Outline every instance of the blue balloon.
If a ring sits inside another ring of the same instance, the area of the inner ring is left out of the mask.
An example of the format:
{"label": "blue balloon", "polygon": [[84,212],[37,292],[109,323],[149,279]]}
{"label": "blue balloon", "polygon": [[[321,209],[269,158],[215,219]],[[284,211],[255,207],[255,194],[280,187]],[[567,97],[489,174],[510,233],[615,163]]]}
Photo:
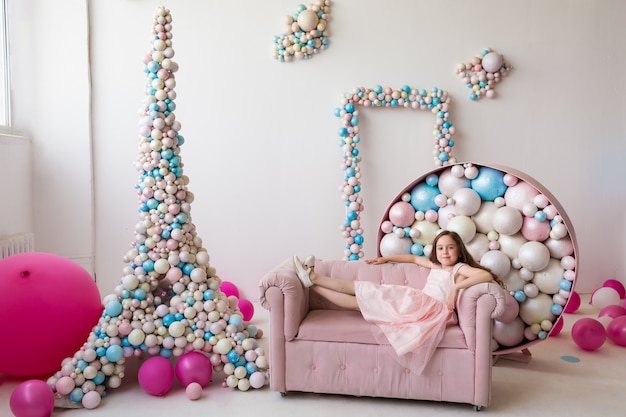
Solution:
{"label": "blue balloon", "polygon": [[557,304],[553,304],[551,308],[551,313],[557,316],[561,315],[562,311],[563,313],[563,308],[561,305]]}
{"label": "blue balloon", "polygon": [[503,196],[508,188],[504,182],[504,173],[495,169],[487,167],[480,167],[477,177],[471,180],[471,188],[485,201],[493,201],[497,198]]}
{"label": "blue balloon", "polygon": [[121,346],[117,345],[110,345],[106,350],[106,358],[111,362],[118,362],[123,356],[123,350]]}
{"label": "blue balloon", "polygon": [[441,193],[437,187],[431,186],[425,183],[419,183],[411,192],[411,197],[410,201],[411,205],[416,209],[414,210],[425,212],[429,210],[438,210],[439,208],[435,203],[435,197]]}
{"label": "blue balloon", "polygon": [[122,311],[122,305],[118,300],[114,300],[107,303],[107,304],[105,308],[105,313],[112,317],[117,317]]}
{"label": "blue balloon", "polygon": [[521,303],[522,302],[526,300],[526,295],[523,290],[518,290],[514,292],[514,297],[516,300],[517,301]]}

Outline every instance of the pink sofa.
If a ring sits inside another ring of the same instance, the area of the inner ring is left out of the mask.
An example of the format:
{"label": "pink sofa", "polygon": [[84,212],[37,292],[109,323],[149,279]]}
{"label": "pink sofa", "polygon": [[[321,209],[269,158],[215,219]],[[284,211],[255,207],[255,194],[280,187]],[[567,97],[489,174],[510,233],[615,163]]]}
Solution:
{"label": "pink sofa", "polygon": [[[403,367],[391,356],[395,354],[390,345],[379,345],[372,331],[372,325],[364,320],[358,312],[343,310],[316,295],[303,286],[296,275],[290,258],[264,275],[260,283],[260,299],[263,307],[270,311],[269,357],[270,389],[283,395],[291,391],[453,402],[473,404],[476,410],[490,405],[491,397],[493,351],[497,346],[492,338],[493,320],[504,313],[506,301],[504,291],[495,283],[480,284],[462,291],[457,302],[458,325],[450,325],[433,357],[422,374],[418,375]],[[318,273],[346,279],[423,287],[429,270],[413,264],[366,265],[363,261],[318,260],[314,266]]]}

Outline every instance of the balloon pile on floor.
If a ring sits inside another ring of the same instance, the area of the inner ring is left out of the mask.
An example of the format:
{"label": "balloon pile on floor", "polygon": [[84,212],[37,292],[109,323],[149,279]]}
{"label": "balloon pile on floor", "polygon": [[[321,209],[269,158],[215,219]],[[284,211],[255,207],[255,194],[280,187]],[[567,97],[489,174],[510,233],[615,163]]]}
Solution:
{"label": "balloon pile on floor", "polygon": [[393,200],[384,216],[379,229],[379,253],[383,256],[402,254],[428,256],[432,250],[432,241],[440,230],[445,229],[458,232],[474,259],[500,277],[509,293],[508,297],[507,320],[499,319],[494,326],[494,337],[502,351],[545,339],[561,315],[572,293],[576,276],[576,264],[575,241],[566,215],[550,195],[535,181],[522,175],[487,166],[470,163],[460,163],[435,169],[410,184]]}
{"label": "balloon pile on floor", "polygon": [[172,382],[165,365],[178,359],[178,377],[185,380],[189,398],[199,398],[197,386],[204,387],[214,370],[227,374],[223,385],[245,391],[251,388],[260,388],[266,384],[268,362],[257,340],[264,333],[248,322],[253,312],[248,304],[243,303],[245,312],[238,307],[242,301],[233,295],[226,295],[220,288],[223,283],[210,263],[210,258],[191,220],[190,210],[194,196],[188,189],[189,178],[184,174],[180,151],[185,139],[179,134],[181,123],[175,119],[175,73],[179,67],[173,60],[170,10],[160,6],[154,14],[152,49],[143,59],[147,80],[145,100],[139,126],[139,153],[135,166],[141,175],[136,187],[139,198],[139,220],[134,229],[134,240],[125,256],[122,277],[114,292],[103,299],[104,312],[80,349],[62,361],[61,368],[47,382],[54,392],[55,406],[70,408],[96,408],[109,389],[120,387],[124,377],[126,359],[132,357],[154,357],[155,361],[147,360],[140,367],[140,374],[158,372],[159,378],[139,378],[143,387],[149,394],[162,395],[169,389],[166,385],[155,387],[159,380]]}
{"label": "balloon pile on floor", "polygon": [[[604,282],[602,287],[598,288],[591,294],[590,303],[597,312],[597,318],[586,317],[579,319],[573,324],[571,333],[573,341],[577,346],[586,351],[595,351],[602,347],[605,343],[607,339],[617,346],[626,347],[626,301],[622,302],[626,297],[626,290],[624,286],[620,281],[613,279],[609,279]],[[573,313],[580,307],[580,298],[576,306],[566,311],[566,313]]]}
{"label": "balloon pile on floor", "polygon": [[330,19],[330,0],[316,0],[316,2],[311,3],[307,6],[300,4],[292,15],[288,15],[285,20],[286,28],[283,34],[274,37],[273,44],[273,57],[280,62],[290,62],[295,58],[299,60],[305,60],[311,58],[320,51],[325,49],[329,46],[329,41],[326,32],[328,20]]}

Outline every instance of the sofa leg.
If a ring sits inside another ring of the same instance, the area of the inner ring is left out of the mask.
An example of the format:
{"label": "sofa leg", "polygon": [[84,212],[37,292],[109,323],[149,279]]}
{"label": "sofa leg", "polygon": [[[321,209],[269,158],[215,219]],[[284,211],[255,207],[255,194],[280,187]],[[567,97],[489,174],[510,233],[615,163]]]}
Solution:
{"label": "sofa leg", "polygon": [[286,392],[280,392],[281,397],[284,397],[288,394]]}
{"label": "sofa leg", "polygon": [[482,407],[478,405],[474,405],[474,407],[473,407],[476,412],[477,412],[481,411]]}

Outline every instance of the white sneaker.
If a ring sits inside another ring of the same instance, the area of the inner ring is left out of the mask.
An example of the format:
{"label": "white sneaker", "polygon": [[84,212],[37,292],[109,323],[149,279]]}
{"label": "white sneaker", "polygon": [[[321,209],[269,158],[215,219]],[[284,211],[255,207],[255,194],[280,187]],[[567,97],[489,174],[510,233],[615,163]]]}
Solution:
{"label": "white sneaker", "polygon": [[310,288],[313,284],[309,276],[310,268],[305,268],[300,260],[297,256],[293,256],[293,262],[295,270],[299,278],[305,287]]}
{"label": "white sneaker", "polygon": [[314,255],[310,255],[306,257],[304,262],[303,264],[305,267],[312,268],[316,265],[315,264],[316,259]]}

